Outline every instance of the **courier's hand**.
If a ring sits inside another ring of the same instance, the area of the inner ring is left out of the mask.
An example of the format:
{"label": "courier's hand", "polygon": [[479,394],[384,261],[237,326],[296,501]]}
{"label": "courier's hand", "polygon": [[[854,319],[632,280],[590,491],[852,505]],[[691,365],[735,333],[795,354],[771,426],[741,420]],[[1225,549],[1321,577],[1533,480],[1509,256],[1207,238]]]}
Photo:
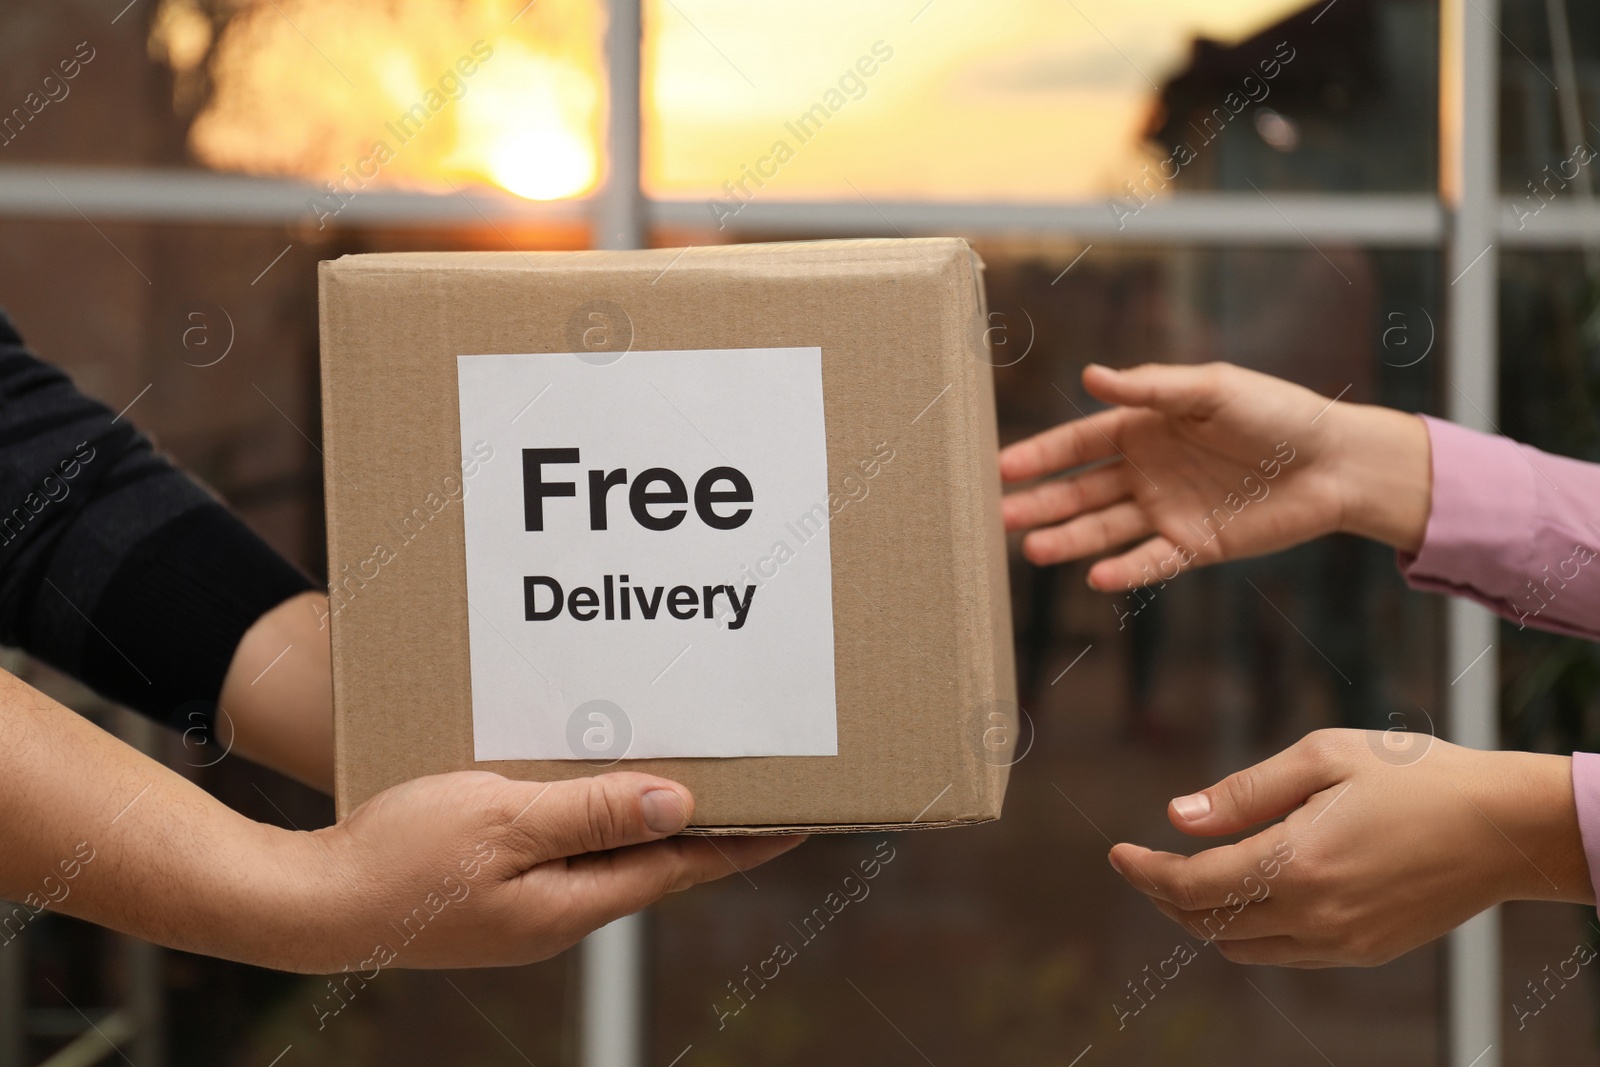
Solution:
{"label": "courier's hand", "polygon": [[694,800],[683,786],[644,774],[618,773],[549,784],[514,782],[488,772],[462,772],[416,779],[375,796],[336,827],[306,835],[315,858],[300,857],[321,885],[321,898],[313,894],[303,942],[282,965],[296,970],[373,972],[387,966],[439,968],[515,965],[549,958],[609,921],[637,911],[668,893],[756,866],[796,846],[800,838],[667,838],[688,823]]}
{"label": "courier's hand", "polygon": [[1000,454],[1003,480],[1017,483],[1104,460],[1104,465],[1013,493],[1003,501],[1007,529],[1031,529],[1022,546],[1029,559],[1040,566],[1096,555],[1139,541],[1131,550],[1096,564],[1089,572],[1090,585],[1105,591],[1172,578],[1185,568],[1276,551],[1333,531],[1355,532],[1412,552],[1419,547],[1426,524],[1431,484],[1429,438],[1421,419],[1383,408],[1334,402],[1299,386],[1222,362],[1200,366],[1148,364],[1121,372],[1091,364],[1082,374],[1087,391],[1114,407],[1011,445]]}
{"label": "courier's hand", "polygon": [[1170,918],[1235,962],[1313,967],[1381,964],[1446,932],[1489,906],[1512,898],[1595,902],[1577,824],[1569,758],[1516,752],[1486,752],[1462,748],[1417,733],[1324,730],[1198,794],[1172,800],[1168,818],[1185,833],[1206,836],[1236,833],[1260,822],[1288,817],[1243,841],[1186,857],[1119,843],[1109,854],[1113,866]]}

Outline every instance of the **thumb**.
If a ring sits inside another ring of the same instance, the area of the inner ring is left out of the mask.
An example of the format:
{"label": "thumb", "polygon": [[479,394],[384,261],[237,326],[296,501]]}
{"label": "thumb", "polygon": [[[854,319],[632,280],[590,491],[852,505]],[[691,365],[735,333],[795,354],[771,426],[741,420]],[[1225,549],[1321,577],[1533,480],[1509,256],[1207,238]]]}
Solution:
{"label": "thumb", "polygon": [[1300,806],[1308,798],[1336,783],[1342,776],[1335,731],[1318,731],[1271,758],[1228,776],[1219,783],[1200,792],[1176,798],[1169,803],[1168,816],[1173,825],[1184,832],[1202,837],[1235,833],[1259,823],[1274,820]]}
{"label": "thumb", "polygon": [[518,832],[510,836],[524,863],[529,866],[552,859],[614,849],[658,840],[681,831],[689,822],[695,804],[691,793],[683,786],[667,780],[639,773],[617,773],[550,783],[508,783],[518,794],[511,827]]}
{"label": "thumb", "polygon": [[1083,373],[1083,385],[1092,396],[1108,404],[1149,408],[1168,414],[1200,417],[1208,415],[1221,405],[1224,399],[1224,380],[1234,368],[1222,362],[1203,365],[1146,364],[1125,370],[1117,370],[1096,364],[1087,365]]}

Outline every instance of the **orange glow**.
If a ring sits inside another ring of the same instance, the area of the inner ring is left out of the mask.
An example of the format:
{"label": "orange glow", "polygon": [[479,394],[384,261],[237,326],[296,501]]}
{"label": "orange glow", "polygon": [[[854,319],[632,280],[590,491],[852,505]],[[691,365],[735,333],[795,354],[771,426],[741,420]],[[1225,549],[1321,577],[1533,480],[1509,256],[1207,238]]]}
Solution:
{"label": "orange glow", "polygon": [[[484,72],[499,74],[499,79],[475,88],[459,101],[460,149],[444,161],[444,165],[483,177],[527,199],[548,200],[582,194],[593,187],[599,170],[594,132],[598,94],[595,71],[586,72],[568,57],[558,59],[542,55],[514,41],[502,41]],[[495,63],[505,64],[491,71]]]}
{"label": "orange glow", "polygon": [[[600,17],[595,0],[473,0],[443,5],[434,0],[256,0],[243,4],[226,20],[204,59],[212,88],[190,130],[190,148],[201,162],[216,168],[328,181],[348,192],[380,185],[450,190],[453,185],[494,184],[524,198],[546,200],[582,195],[592,189],[599,175],[600,73]],[[180,50],[173,27],[193,27],[218,0],[162,0],[150,49],[173,64],[196,64],[193,45]]]}
{"label": "orange glow", "polygon": [[[1196,35],[1232,43],[1304,7],[1309,0],[1015,0],[1002,4],[965,0],[863,6],[859,0],[808,0],[803,4],[753,4],[745,0],[697,0],[693,6],[648,0],[645,15],[645,189],[649,196],[728,199],[725,183],[736,182],[784,141],[793,155],[756,193],[775,200],[870,199],[1050,200],[1100,197],[1115,193],[1152,158],[1141,138],[1157,85],[1187,65]],[[786,127],[820,103],[831,113],[822,131],[803,141]]]}
{"label": "orange glow", "polygon": [[[1305,0],[1079,0],[1020,0],[1004,5],[947,0],[863,19],[860,0],[808,0],[806,4],[752,5],[745,0],[696,0],[690,17],[679,4],[645,0],[644,189],[653,197],[726,198],[751,167],[763,176],[759,195],[776,199],[876,198],[1002,200],[1071,199],[1111,195],[1151,157],[1141,138],[1156,85],[1185,65],[1196,35],[1232,41],[1303,7]],[[589,0],[159,0],[148,49],[174,69],[179,109],[199,108],[189,133],[192,153],[208,167],[332,182],[347,192],[376,184],[449,191],[489,183],[526,198],[544,200],[584,195],[599,181],[604,90],[600,49],[603,4]],[[787,128],[808,114],[824,117],[826,130],[801,138]],[[771,162],[781,141],[782,168]]]}
{"label": "orange glow", "polygon": [[517,195],[534,200],[550,200],[580,194],[592,186],[596,170],[593,152],[570,131],[559,129],[541,130],[530,128],[495,144],[489,160],[489,174],[495,182]]}

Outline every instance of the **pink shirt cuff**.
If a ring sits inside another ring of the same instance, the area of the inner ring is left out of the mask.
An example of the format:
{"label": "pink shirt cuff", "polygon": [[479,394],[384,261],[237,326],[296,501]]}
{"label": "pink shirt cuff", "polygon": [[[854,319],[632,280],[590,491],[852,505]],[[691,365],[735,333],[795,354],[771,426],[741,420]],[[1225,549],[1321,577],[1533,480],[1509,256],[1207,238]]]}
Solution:
{"label": "pink shirt cuff", "polygon": [[[1430,513],[1422,546],[1414,556],[1400,555],[1402,573],[1415,587],[1485,599],[1479,581],[1493,571],[1526,570],[1529,526],[1536,505],[1529,469],[1518,454],[1516,443],[1507,438],[1480,433],[1444,420],[1422,415],[1431,443],[1432,487]],[[1486,558],[1493,558],[1493,568],[1485,566]]]}
{"label": "pink shirt cuff", "polygon": [[1577,816],[1591,878],[1591,883],[1600,891],[1600,755],[1586,752],[1574,752],[1572,759],[1572,777]]}
{"label": "pink shirt cuff", "polygon": [[1544,453],[1501,436],[1482,433],[1422,415],[1431,440],[1432,502],[1423,544],[1415,556],[1399,555],[1401,571],[1412,587],[1470,598],[1517,623],[1600,641],[1600,564],[1594,563],[1600,547],[1600,466]]}

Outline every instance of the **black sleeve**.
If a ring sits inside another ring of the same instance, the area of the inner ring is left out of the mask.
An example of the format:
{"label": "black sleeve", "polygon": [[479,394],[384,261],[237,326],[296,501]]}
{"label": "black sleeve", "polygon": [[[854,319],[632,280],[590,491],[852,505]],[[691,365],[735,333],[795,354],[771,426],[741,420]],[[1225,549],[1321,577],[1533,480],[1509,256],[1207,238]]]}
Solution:
{"label": "black sleeve", "polygon": [[212,715],[234,650],[249,627],[267,611],[313,585],[213,497],[155,452],[149,440],[105,406],[80,394],[65,374],[30,355],[5,315],[0,312],[0,641],[55,666],[110,699],[173,726],[187,728]]}

